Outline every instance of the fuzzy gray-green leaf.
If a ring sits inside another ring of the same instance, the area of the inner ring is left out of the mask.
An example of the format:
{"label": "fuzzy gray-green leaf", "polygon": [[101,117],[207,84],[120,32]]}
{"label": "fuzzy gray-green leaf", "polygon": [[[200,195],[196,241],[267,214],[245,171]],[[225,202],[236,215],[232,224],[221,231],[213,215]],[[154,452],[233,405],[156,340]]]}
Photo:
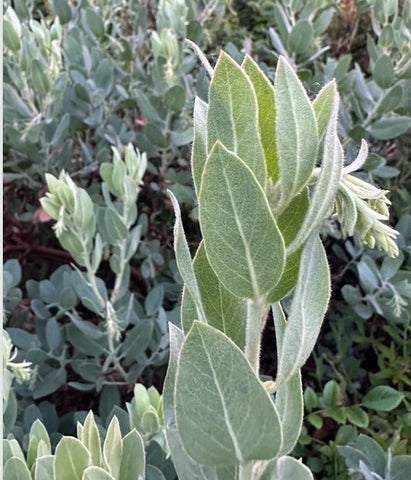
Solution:
{"label": "fuzzy gray-green leaf", "polygon": [[[300,435],[303,421],[304,409],[301,375],[301,371],[297,371],[290,379],[277,390],[275,398],[275,403],[281,420],[283,435],[283,443],[279,455],[285,455],[291,451],[297,442]],[[285,316],[282,310],[280,303],[277,303],[272,306],[272,311],[274,320],[277,349],[278,354],[280,353],[286,326]]]}
{"label": "fuzzy gray-green leaf", "polygon": [[197,464],[186,452],[181,441],[180,435],[176,425],[174,393],[175,381],[178,360],[184,340],[184,333],[177,327],[170,323],[169,325],[170,345],[170,353],[169,364],[163,390],[164,416],[166,427],[166,436],[176,471],[180,480],[189,480],[193,479],[206,480],[219,480],[213,467],[207,467]]}
{"label": "fuzzy gray-green leaf", "polygon": [[180,354],[176,379],[175,398],[177,427],[186,452],[197,462],[204,465],[233,465],[259,459],[269,459],[275,456],[281,447],[282,437],[281,426],[275,406],[259,380],[255,375],[243,353],[226,335],[210,326],[199,322],[195,322],[185,341]]}
{"label": "fuzzy gray-green leaf", "polygon": [[307,242],[302,255],[299,276],[289,317],[283,338],[277,375],[276,383],[278,387],[286,382],[298,371],[308,358],[316,342],[327,307],[330,294],[330,275],[326,255],[320,239],[315,233]]}
{"label": "fuzzy gray-green leaf", "polygon": [[184,231],[179,204],[173,193],[169,191],[169,195],[172,202],[176,218],[174,228],[174,247],[178,269],[186,287],[189,291],[195,303],[197,309],[198,319],[201,321],[206,321],[200,293],[194,272],[190,253]]}
{"label": "fuzzy gray-green leaf", "polygon": [[194,103],[193,122],[194,120],[194,133],[191,160],[192,171],[196,192],[198,197],[202,174],[207,157],[207,117],[208,105],[199,98],[197,96]]}
{"label": "fuzzy gray-green leaf", "polygon": [[91,463],[91,456],[86,448],[78,439],[71,437],[63,437],[63,438],[56,447],[55,458],[55,471],[56,479],[63,480],[81,480],[84,471]]}
{"label": "fuzzy gray-green leaf", "polygon": [[275,94],[276,120],[276,131],[277,153],[279,165],[281,197],[281,205],[284,209],[295,195],[300,192],[307,183],[310,177],[316,161],[318,146],[317,124],[313,108],[304,88],[293,69],[284,58],[280,56],[277,67],[274,86]]}
{"label": "fuzzy gray-green leaf", "polygon": [[[203,243],[201,243],[195,256],[194,261],[194,269],[198,284],[206,317],[207,323],[213,326],[223,332],[241,348],[244,348],[245,334],[246,312],[246,304],[245,300],[230,293],[220,282],[211,267],[207,258]],[[188,290],[184,291],[181,310],[182,314],[182,321],[185,332],[189,331],[196,316],[195,306]],[[189,307],[194,305],[194,309]]]}
{"label": "fuzzy gray-green leaf", "polygon": [[246,298],[256,298],[261,296],[272,288],[280,279],[284,266],[284,242],[275,221],[262,188],[249,168],[242,160],[218,142],[210,153],[203,173],[199,203],[199,215],[207,257],[213,270],[223,285],[235,295]]}
{"label": "fuzzy gray-green leaf", "polygon": [[329,123],[334,109],[335,97],[338,96],[337,87],[335,80],[332,80],[323,87],[318,94],[313,103],[313,106],[317,121],[319,138],[321,139],[324,134]]}
{"label": "fuzzy gray-green leaf", "polygon": [[310,201],[309,207],[299,232],[291,244],[287,248],[287,252],[293,253],[302,246],[315,229],[319,228],[326,217],[332,213],[335,198],[339,188],[344,160],[343,150],[337,134],[337,120],[339,101],[338,91],[334,88],[334,97],[332,101],[332,111],[325,134],[321,169]]}
{"label": "fuzzy gray-green leaf", "polygon": [[242,67],[250,79],[253,85],[257,100],[258,108],[258,117],[261,140],[268,174],[274,182],[278,180],[278,163],[276,150],[275,127],[275,117],[276,119],[275,107],[274,88],[262,71],[250,56],[246,55]]}
{"label": "fuzzy gray-green leaf", "polygon": [[249,167],[255,175],[258,181],[264,188],[266,180],[266,166],[258,128],[258,110],[257,101],[252,84],[246,74],[235,61],[224,52],[222,51],[215,67],[210,87],[207,121],[207,144],[209,153],[216,141],[220,141],[227,149],[237,154]]}

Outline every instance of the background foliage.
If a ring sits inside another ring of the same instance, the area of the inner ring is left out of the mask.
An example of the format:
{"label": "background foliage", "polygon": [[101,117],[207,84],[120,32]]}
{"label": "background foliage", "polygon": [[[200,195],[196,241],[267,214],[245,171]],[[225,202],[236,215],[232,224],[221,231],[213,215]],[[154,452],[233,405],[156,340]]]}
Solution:
{"label": "background foliage", "polygon": [[[323,236],[332,270],[333,296],[318,346],[304,370],[306,413],[304,430],[295,451],[319,478],[349,478],[348,468],[359,478],[370,478],[370,472],[387,477],[387,459],[410,452],[411,420],[410,374],[411,222],[410,182],[411,72],[411,7],[408,1],[359,0],[335,1],[319,0],[211,1],[169,0],[122,1],[92,0],[15,1],[4,1],[4,329],[4,435],[8,435],[13,458],[28,450],[37,418],[46,426],[52,449],[64,434],[76,435],[76,421],[83,422],[91,408],[100,427],[106,429],[115,412],[123,437],[134,428],[142,435],[146,449],[152,448],[151,474],[173,479],[173,468],[164,460],[166,447],[157,433],[156,421],[146,420],[150,439],[138,420],[128,421],[125,401],[144,399],[145,389],[133,389],[137,381],[161,390],[168,356],[167,321],[178,324],[181,282],[172,253],[172,210],[164,191],[169,187],[185,207],[183,213],[193,251],[199,240],[193,182],[188,167],[192,136],[192,112],[195,95],[206,100],[208,85],[207,73],[183,38],[196,42],[213,65],[220,46],[239,62],[249,52],[271,79],[280,53],[295,67],[312,97],[335,76],[341,99],[339,134],[350,162],[356,155],[362,137],[371,145],[363,176],[372,181],[375,177],[390,190],[392,222],[401,233],[397,243],[402,253],[396,260],[361,245],[356,237],[342,241],[341,227],[334,218],[323,224]],[[85,266],[72,241],[58,242],[39,200],[52,187],[45,174],[59,178],[62,170],[67,173],[60,181],[69,185],[72,180],[98,214],[97,231],[90,235],[89,260],[95,263],[91,273],[102,296],[113,299],[113,324],[84,282]],[[137,210],[118,222],[124,200],[112,202],[127,172],[128,143],[146,154],[147,163],[137,180]],[[265,375],[275,376],[276,364],[263,350],[262,365]],[[120,273],[117,263],[128,244],[127,270]],[[267,324],[265,339],[272,345],[273,325]],[[115,223],[119,238],[103,236]],[[121,295],[112,294],[121,283]]]}

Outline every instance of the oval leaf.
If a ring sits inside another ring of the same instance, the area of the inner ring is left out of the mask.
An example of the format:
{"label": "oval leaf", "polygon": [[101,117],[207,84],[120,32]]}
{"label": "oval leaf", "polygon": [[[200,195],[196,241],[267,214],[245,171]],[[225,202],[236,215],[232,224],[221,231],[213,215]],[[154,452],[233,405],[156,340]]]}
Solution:
{"label": "oval leaf", "polygon": [[[245,335],[245,329],[247,309],[245,300],[230,293],[220,282],[211,267],[207,258],[203,243],[201,243],[194,259],[194,269],[200,292],[207,323],[213,326],[224,333],[242,349],[244,347]],[[185,332],[189,331],[193,322],[196,318],[196,312],[194,304],[189,292],[185,290],[183,297],[181,313],[182,317],[182,322]],[[188,304],[193,305],[194,308],[189,308]]]}
{"label": "oval leaf", "polygon": [[63,437],[63,438],[56,447],[55,458],[55,471],[56,479],[63,480],[81,480],[84,471],[91,463],[91,458],[90,454],[84,445],[77,439],[73,437]]}
{"label": "oval leaf", "polygon": [[371,408],[378,411],[382,411],[387,412],[392,410],[398,406],[404,398],[404,394],[388,386],[378,386],[369,391],[365,396],[362,401],[362,405],[368,408]]}
{"label": "oval leaf", "polygon": [[238,64],[225,53],[222,51],[215,67],[209,93],[209,104],[207,120],[207,142],[209,152],[214,145],[216,141],[220,141],[227,149],[237,154],[250,167],[259,182],[264,188],[266,179],[266,167],[258,127],[258,111],[257,102],[253,87],[248,77]]}
{"label": "oval leaf", "polygon": [[252,370],[242,351],[225,335],[212,327],[202,323],[195,322],[182,348],[178,366],[175,390],[176,416],[178,430],[187,453],[196,461],[203,465],[232,465],[258,459],[269,459],[276,455],[281,446],[282,438],[281,426],[276,409],[268,394]]}
{"label": "oval leaf", "polygon": [[276,123],[276,132],[277,152],[279,164],[281,196],[281,204],[284,208],[307,183],[314,167],[317,155],[318,143],[317,123],[312,105],[303,86],[292,68],[283,57],[280,56],[277,67],[274,87],[275,91]]}
{"label": "oval leaf", "polygon": [[218,142],[210,153],[203,175],[199,203],[199,213],[206,253],[212,268],[223,285],[234,294],[241,297],[252,298],[260,297],[278,283],[284,267],[284,242],[269,207],[265,194],[251,171],[242,160]]}

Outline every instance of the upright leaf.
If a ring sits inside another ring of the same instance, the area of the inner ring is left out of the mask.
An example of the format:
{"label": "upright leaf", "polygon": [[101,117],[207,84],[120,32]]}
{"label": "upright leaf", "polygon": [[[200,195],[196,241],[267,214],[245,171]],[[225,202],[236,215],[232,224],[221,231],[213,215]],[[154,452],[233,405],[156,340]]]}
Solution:
{"label": "upright leaf", "polygon": [[55,470],[54,463],[55,459],[54,455],[44,455],[36,460],[34,472],[34,480],[55,480]]}
{"label": "upright leaf", "polygon": [[114,416],[109,425],[107,431],[105,440],[103,446],[103,454],[104,462],[106,466],[112,475],[116,478],[118,478],[121,463],[122,451],[122,447],[123,449],[120,427],[117,417]]}
{"label": "upright leaf", "polygon": [[29,445],[27,453],[27,464],[30,471],[33,466],[38,455],[38,450],[40,441],[42,440],[47,450],[47,454],[51,454],[51,445],[49,436],[47,430],[38,418],[32,425],[30,430],[29,441]]}
{"label": "upright leaf", "polygon": [[314,101],[313,106],[317,122],[318,128],[319,139],[321,139],[324,134],[329,123],[334,109],[335,103],[335,99],[338,94],[337,90],[337,86],[335,80],[332,80],[325,85],[320,91]]}
{"label": "upright leaf", "polygon": [[[232,294],[221,284],[210,265],[204,249],[204,243],[201,243],[194,259],[194,270],[197,280],[206,317],[207,323],[213,326],[224,333],[236,343],[241,349],[244,347],[245,335],[246,311],[246,304],[245,300]],[[189,331],[196,316],[195,308],[190,308],[189,304],[195,306],[188,290],[185,290],[183,294],[182,306],[181,311],[183,327],[185,332]]]}
{"label": "upright leaf", "polygon": [[91,463],[91,455],[83,444],[77,439],[73,437],[64,437],[58,444],[55,453],[55,475],[57,480],[81,480],[84,471]]}
{"label": "upright leaf", "polygon": [[189,291],[196,306],[199,321],[206,321],[200,293],[194,272],[190,253],[184,231],[179,204],[173,193],[169,191],[169,195],[172,202],[176,218],[174,228],[174,247],[178,269],[186,287]]}
{"label": "upright leaf", "polygon": [[123,438],[123,444],[120,469],[118,480],[144,480],[145,464],[145,456],[143,440],[137,430],[133,429]]}
{"label": "upright leaf", "polygon": [[194,133],[191,158],[191,163],[195,189],[198,197],[199,193],[202,174],[207,157],[207,120],[208,104],[202,101],[200,98],[196,97],[194,104],[193,118],[194,128]]}
{"label": "upright leaf", "polygon": [[258,108],[258,120],[261,139],[268,175],[275,183],[278,179],[278,167],[276,150],[275,131],[275,105],[274,90],[273,86],[258,66],[250,56],[246,55],[242,67],[250,79],[253,85],[257,100]]}
{"label": "upright leaf", "polygon": [[177,426],[184,448],[193,459],[203,465],[233,465],[259,459],[268,459],[274,457],[280,449],[282,440],[281,426],[276,409],[268,394],[252,370],[242,351],[225,335],[212,327],[195,321],[181,350],[176,378],[175,395],[175,402]]}
{"label": "upright leaf", "polygon": [[321,242],[317,235],[313,235],[308,241],[305,247],[301,258],[300,271],[290,313],[282,342],[276,382],[278,388],[290,379],[294,373],[298,371],[308,358],[316,342],[327,307],[330,294],[330,275],[326,255]]}
{"label": "upright leaf", "polygon": [[26,465],[24,461],[17,457],[11,457],[5,464],[3,472],[4,480],[31,480],[30,472]]}
{"label": "upright leaf", "polygon": [[218,142],[210,153],[203,173],[199,204],[199,215],[207,257],[213,270],[223,285],[235,295],[248,298],[260,297],[274,286],[280,279],[284,265],[284,243],[263,191],[252,172],[241,159]]}
{"label": "upright leaf", "polygon": [[281,56],[278,62],[275,79],[276,134],[277,152],[279,166],[281,197],[281,205],[284,209],[296,194],[300,192],[307,183],[310,177],[316,161],[318,146],[318,139],[317,124],[313,108],[304,88],[293,69]]}
{"label": "upright leaf", "polygon": [[93,412],[90,411],[86,418],[84,425],[82,437],[82,442],[90,452],[92,460],[92,464],[96,466],[101,466],[102,462],[101,442],[98,428],[94,418]]}
{"label": "upright leaf", "polygon": [[174,391],[178,360],[184,340],[184,333],[177,327],[170,323],[169,325],[170,345],[170,352],[169,363],[164,385],[163,394],[164,415],[166,428],[166,435],[174,466],[180,480],[190,480],[194,479],[205,480],[217,480],[217,474],[213,468],[199,465],[189,456],[183,446],[179,432],[177,428],[175,416],[175,410]]}
{"label": "upright leaf", "polygon": [[260,139],[258,120],[258,109],[257,102],[253,87],[248,77],[238,64],[222,51],[215,67],[209,93],[209,104],[207,120],[207,140],[208,152],[213,147],[216,141],[220,141],[227,149],[237,154],[251,169],[260,184],[264,189],[266,180],[266,169],[263,151]]}
{"label": "upright leaf", "polygon": [[[297,442],[300,435],[303,421],[304,409],[301,375],[301,371],[296,371],[290,379],[277,390],[275,398],[275,404],[277,408],[281,422],[283,434],[283,443],[278,456],[285,455],[291,452]],[[286,324],[285,316],[279,303],[272,305],[272,311],[274,319],[278,357],[282,347]]]}
{"label": "upright leaf", "polygon": [[332,112],[326,131],[324,142],[322,162],[321,168],[310,202],[308,210],[305,216],[300,230],[293,241],[287,248],[288,252],[292,253],[300,248],[306,241],[313,231],[320,227],[325,218],[332,213],[335,198],[339,188],[344,160],[343,150],[337,134],[337,120],[339,101],[339,96],[335,87],[334,94]]}

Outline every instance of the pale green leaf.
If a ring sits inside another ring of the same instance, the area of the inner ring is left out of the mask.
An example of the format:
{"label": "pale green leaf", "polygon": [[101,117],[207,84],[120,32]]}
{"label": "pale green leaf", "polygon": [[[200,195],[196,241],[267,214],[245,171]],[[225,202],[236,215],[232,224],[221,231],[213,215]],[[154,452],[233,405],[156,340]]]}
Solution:
{"label": "pale green leaf", "polygon": [[343,150],[337,134],[337,120],[339,101],[339,95],[335,88],[334,93],[332,114],[327,127],[324,142],[322,163],[318,178],[310,201],[308,210],[305,216],[300,230],[293,241],[287,248],[287,253],[292,253],[298,250],[315,230],[320,227],[325,218],[333,212],[334,201],[339,188],[344,160]]}
{"label": "pale green leaf", "polygon": [[199,213],[206,253],[212,268],[223,285],[235,295],[248,298],[258,298],[271,289],[280,279],[284,265],[284,243],[263,191],[252,172],[242,160],[218,142],[209,155],[203,175],[200,194]]}
{"label": "pale green leaf", "polygon": [[3,470],[4,480],[31,480],[31,475],[29,470],[27,467],[25,462],[21,459],[17,457],[11,457],[6,463]]}
{"label": "pale green leaf", "polygon": [[47,455],[37,458],[34,471],[34,480],[55,480],[55,459],[54,455]]}
{"label": "pale green leaf", "polygon": [[[283,434],[283,443],[280,451],[278,455],[285,455],[292,451],[297,442],[300,435],[303,422],[304,408],[301,375],[302,372],[298,371],[290,377],[288,381],[277,390],[275,398],[275,402],[281,422]],[[281,352],[281,348],[286,327],[286,323],[285,316],[279,303],[272,305],[272,311],[274,320],[277,348],[277,353]]]}
{"label": "pale green leaf", "polygon": [[324,134],[329,123],[335,106],[335,99],[337,95],[338,97],[337,86],[335,80],[332,80],[325,85],[320,91],[316,97],[313,103],[313,107],[317,121],[319,137],[321,139]]}
{"label": "pale green leaf", "polygon": [[176,378],[175,401],[177,427],[186,451],[194,460],[204,465],[233,465],[259,459],[269,459],[276,455],[281,446],[282,440],[281,426],[276,409],[268,394],[252,370],[242,351],[225,335],[212,327],[199,322],[195,322],[187,337],[181,350]]}
{"label": "pale green leaf", "polygon": [[46,454],[51,454],[51,445],[50,441],[49,436],[46,429],[42,423],[38,418],[32,425],[30,430],[29,441],[29,445],[27,453],[27,464],[30,471],[33,466],[38,455],[38,450],[40,441],[43,441],[48,450]]}
{"label": "pale green leaf", "polygon": [[24,461],[25,459],[24,455],[20,446],[16,439],[10,439],[4,438],[3,441],[3,464],[4,466],[7,461],[7,460],[13,457],[17,457]]}
{"label": "pale green leaf", "polygon": [[313,475],[307,467],[297,460],[291,457],[283,456],[278,459],[276,463],[276,467],[273,475],[270,480],[286,480],[290,479],[295,480],[314,480]]}
{"label": "pale green leaf", "polygon": [[145,473],[145,454],[143,440],[137,430],[133,429],[123,438],[123,444],[120,469],[118,480],[143,480]]}
{"label": "pale green leaf", "polygon": [[194,126],[194,132],[192,149],[191,160],[192,171],[196,193],[198,197],[202,174],[207,157],[207,118],[208,104],[202,101],[200,98],[196,97],[194,104],[193,118]]}
{"label": "pale green leaf", "polygon": [[266,169],[263,151],[260,139],[258,124],[258,110],[257,101],[252,84],[246,74],[235,61],[222,51],[215,67],[213,77],[210,85],[207,121],[207,145],[209,153],[216,141],[220,141],[227,149],[237,154],[248,166],[253,172],[261,186],[265,189],[266,175]]}
{"label": "pale green leaf", "polygon": [[105,470],[97,466],[91,466],[86,469],[83,474],[82,480],[117,480]]}
{"label": "pale green leaf", "polygon": [[106,208],[104,214],[105,228],[109,238],[110,242],[114,244],[120,243],[121,241],[125,240],[128,234],[128,230],[126,225],[123,220],[120,216],[117,211],[111,208]]}
{"label": "pale green leaf", "polygon": [[91,463],[91,455],[83,444],[77,439],[73,437],[68,437],[64,436],[57,446],[55,453],[55,475],[57,480],[81,480],[84,471]]}
{"label": "pale green leaf", "polygon": [[92,464],[96,466],[101,466],[102,462],[101,442],[98,428],[94,418],[93,412],[91,410],[85,419],[82,435],[82,441],[91,454]]}
{"label": "pale green leaf", "polygon": [[279,165],[281,197],[281,205],[284,209],[295,196],[307,183],[310,177],[316,161],[318,146],[317,124],[314,111],[306,92],[303,86],[292,68],[283,57],[280,57],[277,66],[274,88],[275,92],[277,153]]}
{"label": "pale green leaf", "polygon": [[300,369],[310,355],[318,336],[324,315],[326,311],[330,295],[330,274],[326,255],[321,242],[317,235],[313,235],[307,242],[302,254],[298,281],[282,343],[276,382],[277,388],[289,380],[292,375]]}
{"label": "pale green leaf", "polygon": [[[236,343],[240,348],[244,348],[245,334],[246,312],[246,304],[245,300],[232,294],[223,286],[216,276],[210,265],[204,249],[204,244],[201,242],[194,259],[194,270],[201,295],[202,303],[206,317],[207,323],[213,326],[224,333]],[[185,289],[183,296],[182,307],[181,311],[183,328],[185,332],[189,331],[194,320],[196,320],[196,310],[188,306],[194,304],[189,292]]]}
{"label": "pale green leaf", "polygon": [[198,464],[188,455],[183,446],[176,423],[175,414],[174,391],[177,368],[177,364],[181,349],[184,342],[184,335],[182,331],[173,324],[169,323],[170,351],[169,362],[163,390],[164,414],[167,441],[169,446],[174,466],[180,480],[190,480],[194,479],[205,480],[217,480],[217,476],[211,473],[215,470],[211,467],[206,467]]}
{"label": "pale green leaf", "polygon": [[174,247],[178,269],[186,287],[189,291],[196,306],[199,321],[205,321],[205,315],[202,304],[201,297],[196,278],[194,272],[191,257],[182,222],[180,208],[177,200],[172,192],[168,191],[169,196],[172,202],[176,218],[174,228]]}
{"label": "pale green leaf", "polygon": [[247,54],[241,66],[247,74],[253,85],[257,100],[258,108],[258,118],[261,140],[268,174],[275,183],[278,179],[278,164],[276,151],[275,128],[275,108],[274,87],[251,57]]}
{"label": "pale green leaf", "polygon": [[109,425],[107,431],[105,440],[103,446],[103,456],[105,465],[112,475],[116,478],[118,478],[120,468],[122,452],[122,440],[120,428],[118,420],[116,416],[114,416]]}

